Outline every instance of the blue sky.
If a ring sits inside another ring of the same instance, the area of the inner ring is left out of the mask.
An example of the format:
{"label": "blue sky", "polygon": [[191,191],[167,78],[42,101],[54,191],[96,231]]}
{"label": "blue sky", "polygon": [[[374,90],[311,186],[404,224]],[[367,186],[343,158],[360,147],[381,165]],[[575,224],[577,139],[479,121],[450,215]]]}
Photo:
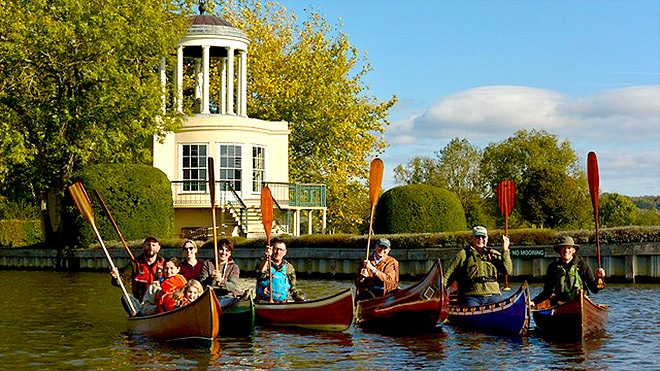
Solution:
{"label": "blue sky", "polygon": [[432,157],[454,137],[464,138],[480,148],[505,139],[522,129],[544,130],[570,142],[586,166],[587,153],[594,150],[598,155],[601,191],[633,196],[660,195],[660,0],[540,1],[343,0],[279,0],[280,4],[303,20],[306,16],[305,10],[318,10],[330,24],[337,25],[374,67],[364,80],[370,85],[370,94],[384,100],[396,94],[400,102],[390,111],[391,124],[384,135],[389,147],[383,156],[386,168],[383,184],[384,190],[395,186],[392,169],[416,156]]}

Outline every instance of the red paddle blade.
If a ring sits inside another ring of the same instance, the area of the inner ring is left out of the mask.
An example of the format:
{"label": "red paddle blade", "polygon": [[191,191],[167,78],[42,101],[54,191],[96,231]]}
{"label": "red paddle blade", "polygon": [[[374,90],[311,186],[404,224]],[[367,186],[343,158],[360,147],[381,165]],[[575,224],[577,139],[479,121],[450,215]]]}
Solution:
{"label": "red paddle blade", "polygon": [[499,209],[502,215],[506,217],[511,214],[514,203],[516,190],[516,184],[511,180],[504,180],[499,183],[496,188],[496,192],[498,204]]}
{"label": "red paddle blade", "polygon": [[381,186],[384,168],[384,162],[379,158],[375,158],[370,165],[370,176],[369,180],[370,198],[370,202],[373,207],[376,203]]}
{"label": "red paddle blade", "polygon": [[588,153],[588,160],[587,164],[588,178],[589,189],[594,210],[597,216],[598,210],[599,182],[599,174],[597,157],[595,152],[592,151]]}

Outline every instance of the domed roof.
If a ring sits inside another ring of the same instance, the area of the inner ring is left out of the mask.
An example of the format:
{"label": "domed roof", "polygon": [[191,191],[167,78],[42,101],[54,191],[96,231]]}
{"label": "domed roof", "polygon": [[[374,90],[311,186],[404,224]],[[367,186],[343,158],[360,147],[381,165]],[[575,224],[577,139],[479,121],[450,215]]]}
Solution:
{"label": "domed roof", "polygon": [[222,18],[213,15],[205,14],[206,8],[205,2],[201,0],[199,7],[200,14],[192,17],[190,17],[190,25],[187,34],[189,36],[206,36],[214,38],[222,38],[226,37],[240,40],[243,42],[248,43],[247,37],[243,31],[232,26],[229,22]]}
{"label": "domed roof", "polygon": [[222,18],[216,16],[205,14],[201,14],[196,16],[192,17],[191,21],[191,25],[206,25],[217,26],[234,27],[230,23]]}

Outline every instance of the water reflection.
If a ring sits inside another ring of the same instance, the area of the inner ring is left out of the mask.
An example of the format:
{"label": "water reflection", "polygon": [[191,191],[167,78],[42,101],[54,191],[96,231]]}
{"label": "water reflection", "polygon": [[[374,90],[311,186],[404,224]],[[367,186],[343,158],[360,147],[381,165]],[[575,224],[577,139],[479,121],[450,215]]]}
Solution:
{"label": "water reflection", "polygon": [[[660,336],[660,318],[655,310],[660,304],[660,285],[612,285],[594,297],[595,302],[609,304],[611,311],[605,336],[580,342],[556,342],[531,335],[525,338],[492,336],[443,326],[428,334],[388,335],[375,332],[366,332],[354,326],[344,333],[326,333],[257,327],[253,336],[236,339],[221,339],[204,344],[190,345],[158,342],[126,336],[126,317],[119,303],[120,291],[109,285],[108,274],[0,271],[5,299],[0,324],[0,369],[136,369],[140,370],[189,369],[334,369],[437,369],[443,367],[454,369],[632,369],[656,369],[660,361],[660,349],[656,343]],[[353,284],[348,281],[315,281],[301,280],[300,285],[313,298],[334,293]],[[532,290],[540,291],[540,286],[533,286]],[[250,286],[252,282],[245,279],[244,284]]]}

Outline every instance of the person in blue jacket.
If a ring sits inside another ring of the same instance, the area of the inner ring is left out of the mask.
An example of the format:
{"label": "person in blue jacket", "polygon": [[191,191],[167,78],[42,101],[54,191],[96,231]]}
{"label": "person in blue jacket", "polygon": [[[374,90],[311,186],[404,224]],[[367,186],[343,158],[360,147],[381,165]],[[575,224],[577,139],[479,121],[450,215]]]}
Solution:
{"label": "person in blue jacket", "polygon": [[305,301],[306,297],[296,286],[296,274],[294,266],[284,259],[287,252],[286,243],[282,240],[277,238],[272,241],[271,246],[267,246],[263,257],[257,269],[256,299],[262,301],[271,301],[271,286],[272,288],[272,302],[301,301]]}

